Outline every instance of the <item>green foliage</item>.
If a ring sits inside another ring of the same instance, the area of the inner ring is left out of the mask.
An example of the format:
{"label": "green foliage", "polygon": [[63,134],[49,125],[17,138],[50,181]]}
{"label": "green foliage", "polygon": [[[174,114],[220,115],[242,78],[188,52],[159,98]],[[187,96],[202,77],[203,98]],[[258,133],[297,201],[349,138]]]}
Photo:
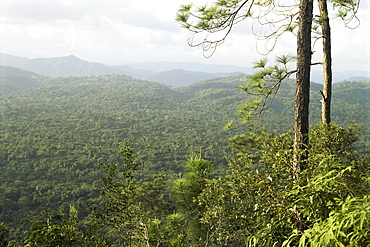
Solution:
{"label": "green foliage", "polygon": [[241,11],[238,13],[238,8],[242,8],[246,3],[246,2],[231,0],[220,0],[211,5],[206,5],[195,7],[192,5],[194,4],[182,5],[177,14],[176,21],[180,23],[183,27],[188,29],[194,32],[199,32],[205,30],[212,32],[216,32],[227,28],[233,21],[237,22],[241,20],[246,18],[250,14],[247,7],[245,8],[246,12]]}
{"label": "green foliage", "polygon": [[355,18],[356,13],[359,6],[360,2],[359,0],[330,0],[330,1],[333,5],[333,7],[337,9],[337,16],[342,19],[345,23],[346,25]]}
{"label": "green foliage", "polygon": [[[200,200],[207,209],[202,220],[211,226],[213,230],[210,235],[215,243],[222,244],[241,245],[245,242],[247,237],[254,236],[258,233],[262,238],[267,240],[264,244],[268,244],[269,239],[283,235],[286,230],[281,220],[271,221],[267,216],[275,214],[280,204],[281,195],[278,194],[279,189],[286,188],[292,184],[289,166],[283,162],[277,163],[275,162],[268,167],[262,160],[281,159],[282,154],[290,154],[289,145],[286,145],[287,135],[275,137],[264,133],[264,131],[259,131],[262,135],[253,134],[242,138],[243,142],[238,142],[237,146],[240,151],[247,150],[240,148],[246,141],[250,147],[255,143],[258,144],[249,151],[241,152],[238,160],[230,160],[230,172],[223,178],[214,180],[208,184],[205,192],[201,195]],[[264,233],[262,227],[265,224],[274,226],[275,232],[272,231]],[[279,152],[274,153],[267,149],[272,149]]]}
{"label": "green foliage", "polygon": [[298,246],[302,247],[307,246],[316,246],[320,247],[329,246],[336,246],[340,247],[349,246],[370,246],[370,240],[369,232],[370,224],[370,204],[369,197],[368,195],[361,198],[355,197],[357,198],[347,197],[346,200],[338,202],[337,208],[330,213],[329,217],[324,220],[313,225],[313,227],[305,231],[303,235],[300,238]]}
{"label": "green foliage", "polygon": [[[321,124],[314,128],[311,134],[311,142],[319,141],[323,138],[339,136],[316,145],[312,145],[307,170],[303,171],[297,183],[293,182],[291,165],[292,149],[291,133],[274,136],[263,130],[259,130],[247,136],[239,136],[229,140],[239,152],[237,160],[230,160],[230,170],[224,177],[211,178],[212,163],[199,158],[191,159],[187,162],[185,175],[173,181],[170,194],[174,204],[172,209],[163,197],[163,190],[166,186],[163,175],[140,185],[135,178],[140,167],[131,148],[125,144],[121,145],[122,164],[112,163],[108,165],[101,164],[104,176],[102,180],[105,202],[103,211],[93,214],[100,218],[100,222],[120,246],[195,246],[246,245],[324,246],[329,244],[335,246],[367,246],[369,239],[368,230],[369,157],[362,157],[352,152],[357,133],[354,124],[345,130],[333,123],[328,125]],[[53,246],[72,246],[80,241],[78,245],[83,246],[89,234],[78,235],[77,210],[72,210],[69,218],[64,218],[63,214],[54,216],[45,213],[45,220],[32,224],[29,245],[41,244],[50,239],[56,241]]]}
{"label": "green foliage", "polygon": [[8,243],[7,239],[9,235],[9,230],[6,228],[4,223],[2,222],[0,222],[0,246],[3,247],[7,246],[8,244],[6,243]]}
{"label": "green foliage", "polygon": [[[97,228],[95,222],[90,222],[89,226],[85,229],[82,229],[81,223],[78,219],[78,212],[74,206],[69,206],[69,217],[66,217],[64,210],[60,210],[59,214],[56,214],[49,212],[48,208],[42,211],[43,220],[34,222],[31,225],[29,232],[29,236],[25,243],[24,247],[39,246],[47,247],[64,246],[110,246],[110,244],[103,233]],[[8,246],[19,246],[13,242]]]}
{"label": "green foliage", "polygon": [[[205,56],[208,57],[212,56],[217,46],[221,45],[225,40],[228,35],[235,24],[251,16],[251,6],[254,4],[248,1],[232,0],[218,0],[213,3],[200,6],[192,6],[194,4],[182,5],[178,11],[175,20],[183,27],[194,33],[194,35],[188,39],[188,44],[192,46],[202,46]],[[199,42],[194,39],[197,39],[196,34],[207,32],[204,39],[201,38]],[[221,33],[221,35],[215,36],[219,38],[209,38],[208,35],[215,33]],[[211,54],[206,54],[209,50]]]}
{"label": "green foliage", "polygon": [[189,246],[189,242],[188,244],[187,239],[188,234],[186,230],[187,230],[185,226],[187,220],[184,214],[179,213],[169,214],[166,220],[167,221],[165,230],[168,238],[168,246],[179,247],[184,247]]}
{"label": "green foliage", "polygon": [[297,71],[288,71],[288,63],[289,63],[295,60],[295,57],[288,55],[281,55],[280,57],[276,57],[277,64],[272,66],[267,66],[268,61],[267,58],[264,58],[259,61],[255,62],[254,68],[260,69],[248,78],[247,84],[239,86],[240,90],[254,96],[248,102],[241,105],[238,112],[242,117],[243,120],[248,122],[254,116],[260,117],[261,113],[270,107],[272,104],[276,95],[285,79]]}
{"label": "green foliage", "polygon": [[[230,172],[223,178],[210,181],[198,200],[206,209],[201,221],[212,228],[210,235],[212,241],[219,244],[240,245],[245,242],[248,246],[279,246],[283,244],[293,246],[306,246],[305,243],[312,243],[312,246],[326,246],[324,240],[333,245],[340,234],[343,245],[338,244],[334,246],[366,246],[369,240],[365,222],[367,202],[363,197],[369,195],[369,156],[363,157],[353,152],[353,145],[357,131],[354,126],[344,129],[333,123],[329,125],[321,124],[314,128],[310,135],[311,146],[307,170],[301,171],[299,182],[294,182],[292,178],[292,142],[290,133],[274,137],[265,134],[259,135],[240,136],[230,140],[240,153],[238,161],[230,160]],[[344,213],[353,211],[353,220],[344,227],[343,222]],[[334,233],[328,233],[337,236],[325,240],[322,236],[325,229],[333,229]],[[345,205],[351,209],[344,209]]]}
{"label": "green foliage", "polygon": [[187,173],[181,178],[174,180],[171,189],[171,196],[175,204],[175,207],[178,212],[171,216],[169,216],[171,226],[178,222],[182,222],[182,226],[175,235],[176,236],[169,241],[173,244],[185,243],[189,246],[200,246],[208,241],[208,227],[199,221],[203,214],[204,208],[198,204],[198,196],[201,194],[210,178],[213,163],[200,158],[195,158],[187,161],[186,167]]}
{"label": "green foliage", "polygon": [[352,122],[350,126],[346,129],[339,127],[336,123],[326,124],[321,123],[311,131],[311,137],[315,140],[311,142],[310,147],[311,152],[325,156],[334,156],[339,159],[341,159],[341,162],[345,162],[344,159],[353,159],[354,154],[354,143],[358,140],[360,133],[356,123]]}
{"label": "green foliage", "polygon": [[269,143],[269,141],[273,138],[273,134],[267,132],[265,128],[260,128],[256,130],[254,127],[250,127],[248,131],[248,135],[244,134],[237,135],[233,137],[228,140],[230,145],[233,149],[237,151],[237,155],[240,162],[243,162],[243,158],[248,160],[251,159],[256,160],[260,159],[265,143]]}
{"label": "green foliage", "polygon": [[149,220],[141,209],[141,202],[136,200],[137,196],[137,192],[136,187],[138,186],[136,181],[132,176],[139,164],[135,160],[132,150],[125,144],[121,144],[122,164],[120,165],[116,163],[105,164],[101,164],[103,173],[102,180],[102,193],[105,199],[104,211],[100,216],[105,225],[109,226],[113,229],[117,231],[120,236],[124,241],[124,245],[129,245],[140,246],[140,244],[144,244],[150,239],[142,237],[147,235]]}
{"label": "green foliage", "polygon": [[41,246],[45,247],[58,246],[75,246],[81,244],[80,240],[77,235],[78,226],[77,213],[76,209],[72,205],[69,210],[69,218],[64,218],[64,211],[61,211],[60,214],[54,215],[45,210],[42,213],[44,220],[32,223],[30,230],[30,235],[27,241],[27,246]]}
{"label": "green foliage", "polygon": [[107,226],[111,229],[110,236],[118,236],[119,242],[114,244],[119,244],[122,246],[149,246],[153,244],[156,246],[163,241],[163,235],[161,235],[161,218],[166,216],[171,207],[165,200],[163,196],[163,191],[166,181],[161,177],[157,177],[152,181],[140,184],[134,176],[140,164],[136,162],[136,156],[127,144],[121,144],[122,163],[101,164],[103,173],[102,180],[102,194],[104,198],[104,209],[100,213],[97,209],[94,213],[102,225]]}

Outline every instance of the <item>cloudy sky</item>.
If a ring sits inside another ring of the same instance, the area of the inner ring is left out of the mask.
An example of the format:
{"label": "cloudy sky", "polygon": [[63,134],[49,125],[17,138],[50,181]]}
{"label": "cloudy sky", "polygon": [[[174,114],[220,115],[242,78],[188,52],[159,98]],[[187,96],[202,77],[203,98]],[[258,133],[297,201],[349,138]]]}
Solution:
{"label": "cloudy sky", "polygon": [[[13,55],[31,58],[65,56],[74,55],[84,60],[112,65],[151,61],[160,61],[197,62],[213,64],[228,64],[251,67],[252,62],[258,60],[261,56],[256,51],[256,39],[251,33],[250,27],[251,23],[240,24],[211,58],[205,60],[200,47],[192,48],[187,45],[187,38],[191,35],[188,31],[179,27],[174,21],[177,10],[181,4],[188,4],[190,0],[145,0],[139,1],[125,0],[0,0],[0,52]],[[357,29],[353,30],[345,27],[339,19],[332,21],[333,49],[333,61],[335,70],[355,70],[370,71],[370,4],[368,0],[363,0],[358,14],[361,24]],[[287,52],[295,53],[295,37],[287,36],[280,40],[274,54],[278,55]],[[317,44],[314,60],[320,61],[320,48]],[[196,4],[208,2],[204,0],[196,0]]]}

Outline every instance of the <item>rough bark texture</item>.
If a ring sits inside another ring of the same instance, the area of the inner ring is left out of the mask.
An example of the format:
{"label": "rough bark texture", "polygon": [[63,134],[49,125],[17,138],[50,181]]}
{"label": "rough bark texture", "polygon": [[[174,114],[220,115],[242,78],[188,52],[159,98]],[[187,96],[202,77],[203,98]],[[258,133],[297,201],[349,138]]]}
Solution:
{"label": "rough bark texture", "polygon": [[313,9],[313,0],[300,0],[300,12],[298,28],[297,47],[297,64],[296,87],[296,91],[294,103],[294,140],[293,175],[294,180],[298,179],[299,171],[305,168],[307,155],[308,139],[309,117],[309,104],[310,96],[309,92],[310,88],[310,72],[312,52],[311,49],[311,32]]}
{"label": "rough bark texture", "polygon": [[331,45],[331,34],[328,14],[327,5],[327,0],[318,0],[319,9],[321,18],[323,18],[321,24],[323,39],[323,91],[321,92],[322,96],[322,122],[327,124],[331,122],[330,113],[331,103],[332,81],[332,68]]}

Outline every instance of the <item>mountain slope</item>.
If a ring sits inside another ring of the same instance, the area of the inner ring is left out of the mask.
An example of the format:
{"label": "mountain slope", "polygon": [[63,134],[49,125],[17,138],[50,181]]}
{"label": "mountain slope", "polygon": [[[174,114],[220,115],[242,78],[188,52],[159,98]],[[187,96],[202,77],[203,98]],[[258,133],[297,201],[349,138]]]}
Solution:
{"label": "mountain slope", "polygon": [[40,86],[41,81],[43,77],[35,73],[16,68],[15,67],[3,66],[0,65],[0,94],[7,94],[13,92],[19,92],[31,88]]}

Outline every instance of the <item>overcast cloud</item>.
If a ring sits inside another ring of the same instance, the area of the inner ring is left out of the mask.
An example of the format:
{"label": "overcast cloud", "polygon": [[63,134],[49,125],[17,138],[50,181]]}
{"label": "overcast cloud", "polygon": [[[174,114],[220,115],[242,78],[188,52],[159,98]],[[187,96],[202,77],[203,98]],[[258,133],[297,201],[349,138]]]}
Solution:
{"label": "overcast cloud", "polygon": [[[108,65],[152,61],[179,61],[221,64],[231,64],[248,67],[252,66],[252,62],[258,60],[261,56],[256,51],[256,40],[250,30],[250,23],[240,24],[211,58],[205,59],[202,55],[201,47],[192,48],[187,45],[187,39],[191,34],[174,22],[177,9],[183,4],[189,3],[189,0],[146,0],[140,1],[122,0],[0,0],[0,52],[29,58],[65,56],[73,54],[82,59],[94,62],[100,62]],[[332,20],[333,46],[333,61],[335,70],[370,70],[370,6],[369,1],[364,0],[358,13],[361,23],[360,27],[354,30],[344,27],[340,20]],[[295,50],[295,41],[293,36],[284,36],[279,42],[274,54],[279,54],[290,52],[294,54]],[[320,46],[317,45],[314,60],[320,60]],[[195,3],[203,3],[208,1],[202,0]]]}

